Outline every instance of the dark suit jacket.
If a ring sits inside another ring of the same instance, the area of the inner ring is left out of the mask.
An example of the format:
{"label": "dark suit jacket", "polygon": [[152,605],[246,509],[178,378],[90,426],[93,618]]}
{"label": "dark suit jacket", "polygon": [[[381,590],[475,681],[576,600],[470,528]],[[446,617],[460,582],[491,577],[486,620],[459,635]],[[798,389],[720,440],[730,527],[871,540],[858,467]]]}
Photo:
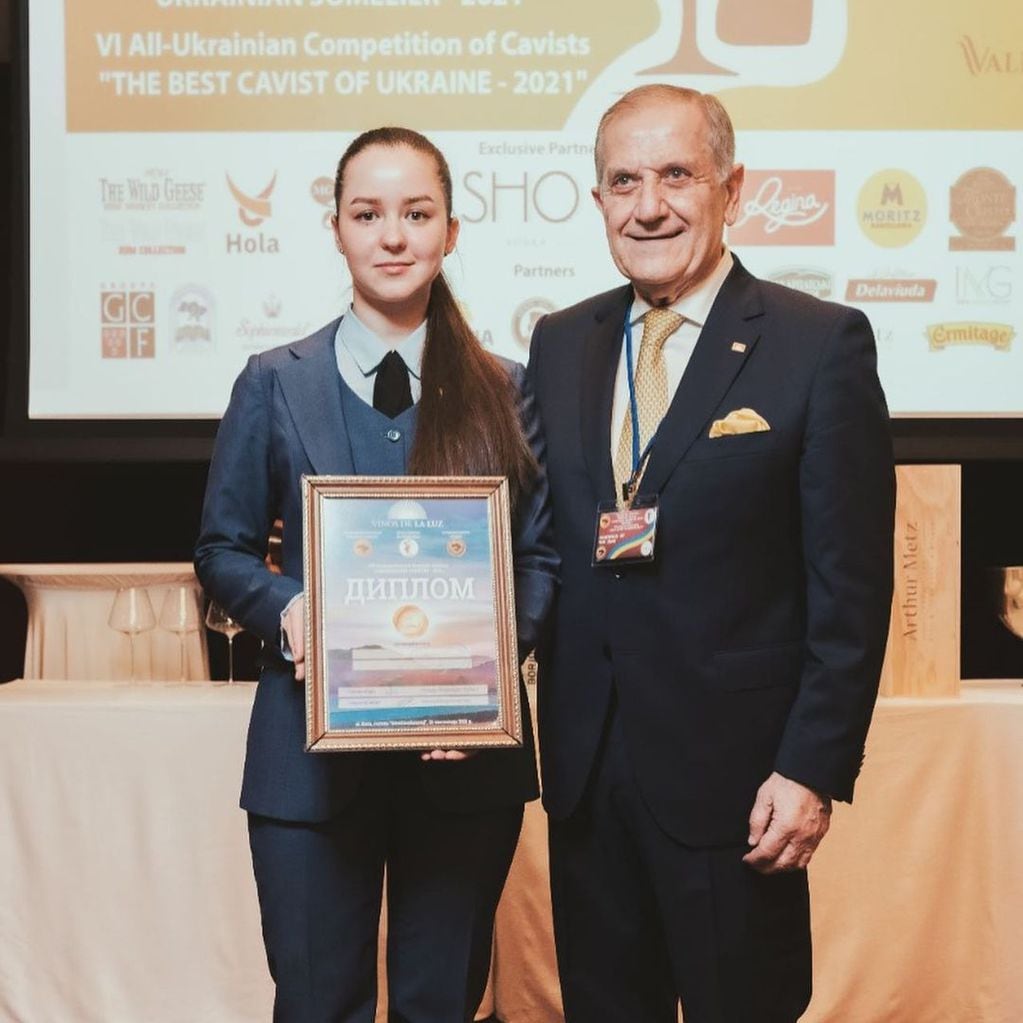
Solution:
{"label": "dark suit jacket", "polygon": [[[337,813],[355,793],[366,757],[392,754],[306,753],[304,688],[294,681],[293,667],[280,656],[280,614],[289,601],[303,589],[301,475],[353,474],[352,447],[361,440],[349,432],[343,415],[333,342],[338,320],[303,340],[251,357],[234,386],[230,403],[219,429],[210,470],[195,561],[196,571],[208,595],[265,644],[262,670],[250,723],[241,802],[245,810],[285,820],[318,821]],[[421,774],[425,790],[441,809],[468,811],[513,804],[537,797],[532,730],[525,714],[525,743],[520,750],[482,752],[468,761],[421,764]],[[531,649],[552,597],[557,560],[549,541],[549,512],[546,478],[541,474],[532,493],[520,501],[512,524],[519,647],[523,654]],[[525,387],[522,367],[508,361],[505,366],[519,389],[521,422],[534,452],[542,459],[542,440],[532,399]],[[264,563],[269,532],[277,517],[283,518],[283,575],[273,575]]]}
{"label": "dark suit jacket", "polygon": [[[534,331],[529,369],[546,439],[556,541],[562,561],[562,586],[549,636],[540,649],[540,738],[545,806],[556,819],[572,813],[585,788],[615,686],[627,745],[641,790],[659,824],[686,845],[744,843],[756,790],[773,770],[836,798],[851,799],[878,683],[889,623],[893,565],[894,476],[886,405],[878,382],[872,330],[862,313],[755,279],[736,261],[713,306],[659,433],[639,491],[660,495],[656,563],[615,572],[591,566],[597,503],[614,499],[609,433],[613,387],[632,288],[620,288],[543,318]],[[710,439],[711,422],[745,406],[765,417],[771,431]]]}

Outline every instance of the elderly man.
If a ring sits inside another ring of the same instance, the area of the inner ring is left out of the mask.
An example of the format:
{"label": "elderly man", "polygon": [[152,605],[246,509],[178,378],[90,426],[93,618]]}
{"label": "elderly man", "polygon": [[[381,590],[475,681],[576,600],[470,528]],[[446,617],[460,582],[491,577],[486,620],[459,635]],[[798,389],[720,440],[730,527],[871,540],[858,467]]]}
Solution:
{"label": "elderly man", "polygon": [[716,98],[686,89],[651,84],[625,95],[604,114],[597,133],[595,201],[603,216],[612,257],[629,284],[542,319],[534,332],[529,368],[545,429],[562,588],[550,634],[539,652],[541,741],[545,804],[550,816],[552,887],[559,966],[567,1023],[673,1023],[681,999],[687,1023],[793,1023],[808,1005],[811,979],[807,865],[828,827],[831,799],[851,800],[879,678],[890,614],[894,485],[887,410],[877,376],[872,331],[861,313],[757,280],[723,244],[724,227],[735,222],[743,179],[728,115]]}

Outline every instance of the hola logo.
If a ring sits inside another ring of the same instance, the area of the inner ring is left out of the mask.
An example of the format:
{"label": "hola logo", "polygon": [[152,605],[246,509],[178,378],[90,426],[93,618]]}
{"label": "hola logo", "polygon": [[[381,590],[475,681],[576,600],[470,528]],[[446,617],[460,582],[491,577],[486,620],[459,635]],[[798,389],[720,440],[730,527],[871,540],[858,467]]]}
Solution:
{"label": "hola logo", "polygon": [[761,171],[747,171],[744,190],[753,197],[743,201],[738,219],[729,232],[729,243],[734,245],[813,246],[834,245],[834,215],[835,171],[815,170],[780,170]]}
{"label": "hola logo", "polygon": [[155,294],[151,287],[145,289],[133,284],[130,288],[111,286],[100,291],[101,323],[101,358],[153,358],[155,354]]}
{"label": "hola logo", "polygon": [[[230,175],[226,175],[227,184],[230,192],[237,204],[238,217],[247,228],[258,228],[272,216],[271,196],[275,187],[277,174],[275,172],[268,185],[256,195],[250,195],[240,189],[233,181]],[[278,239],[258,231],[255,235],[238,232],[226,234],[226,250],[228,254],[277,254],[280,248]]]}

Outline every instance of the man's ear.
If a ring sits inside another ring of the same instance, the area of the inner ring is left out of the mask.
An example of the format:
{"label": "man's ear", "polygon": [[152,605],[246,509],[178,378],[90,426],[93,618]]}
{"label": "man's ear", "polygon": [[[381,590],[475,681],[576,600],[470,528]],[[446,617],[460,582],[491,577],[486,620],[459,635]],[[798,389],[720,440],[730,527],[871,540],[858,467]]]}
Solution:
{"label": "man's ear", "polygon": [[728,226],[732,226],[738,217],[742,188],[744,181],[744,164],[735,164],[725,182],[725,187],[728,195],[725,211],[725,222]]}

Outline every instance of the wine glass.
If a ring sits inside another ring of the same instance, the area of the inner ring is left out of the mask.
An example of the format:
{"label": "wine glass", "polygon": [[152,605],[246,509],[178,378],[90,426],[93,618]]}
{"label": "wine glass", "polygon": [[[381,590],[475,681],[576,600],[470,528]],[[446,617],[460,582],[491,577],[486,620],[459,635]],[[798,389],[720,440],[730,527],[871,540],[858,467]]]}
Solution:
{"label": "wine glass", "polygon": [[224,635],[227,639],[229,650],[229,677],[226,684],[234,684],[233,671],[233,641],[235,636],[244,630],[240,624],[235,620],[216,602],[211,601],[206,612],[205,620],[207,627]]}
{"label": "wine glass", "polygon": [[199,616],[195,590],[191,587],[186,585],[171,586],[165,594],[161,608],[159,622],[161,628],[177,634],[179,638],[180,666],[180,681],[186,681],[186,634],[198,630]]}
{"label": "wine glass", "polygon": [[127,635],[130,642],[131,659],[130,680],[136,682],[136,663],[135,638],[140,633],[152,629],[155,624],[155,613],[146,588],[131,586],[117,589],[108,620],[108,626]]}

